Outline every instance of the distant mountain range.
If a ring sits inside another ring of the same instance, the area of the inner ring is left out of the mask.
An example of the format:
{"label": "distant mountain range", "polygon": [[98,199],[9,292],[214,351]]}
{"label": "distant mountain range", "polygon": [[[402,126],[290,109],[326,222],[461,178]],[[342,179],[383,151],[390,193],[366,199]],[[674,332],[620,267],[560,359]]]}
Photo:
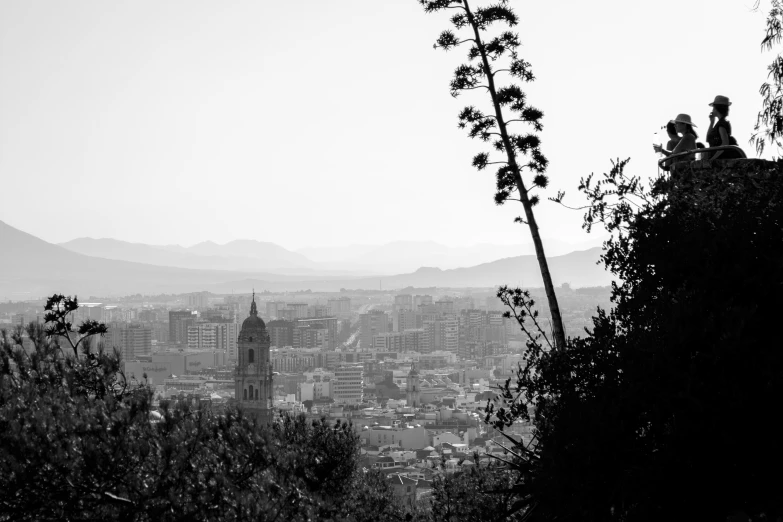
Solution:
{"label": "distant mountain range", "polygon": [[[310,247],[296,250],[313,261],[329,267],[339,267],[344,270],[363,270],[386,274],[414,271],[422,266],[435,266],[445,269],[467,267],[494,261],[498,259],[535,254],[533,243],[522,243],[510,245],[480,244],[463,247],[450,247],[431,241],[397,241],[382,245],[351,245],[344,247]],[[578,243],[569,243],[554,239],[544,239],[545,247],[548,256],[556,256],[579,250],[584,250],[602,245],[604,238],[597,235],[589,241]]]}
{"label": "distant mountain range", "polygon": [[[328,270],[311,261],[300,253],[292,252],[273,243],[247,240],[234,241],[221,245],[208,241],[189,247],[174,245],[158,246],[107,239],[80,238],[58,245],[68,250],[93,257],[164,266],[196,269],[265,272],[288,274],[309,274],[316,270],[322,274]],[[342,271],[335,275],[356,275]]]}
{"label": "distant mountain range", "polygon": [[[47,242],[10,226],[0,220],[0,244],[4,252],[0,259],[0,299],[18,300],[39,297],[57,292],[84,295],[127,295],[137,293],[163,292],[172,293],[195,291],[215,284],[247,277],[258,278],[272,282],[306,280],[307,276],[289,276],[269,273],[192,269],[162,266],[87,256]],[[328,276],[319,275],[318,280],[328,279]]]}
{"label": "distant mountain range", "polygon": [[[290,283],[271,283],[255,279],[218,284],[213,291],[220,293],[226,292],[228,288],[237,288],[240,284],[273,290],[281,290],[310,289],[314,291],[333,291],[339,288],[356,289],[378,289],[391,290],[409,287],[474,288],[496,287],[504,284],[531,288],[543,286],[536,255],[526,255],[503,259],[470,267],[445,270],[432,267],[423,267],[411,273],[388,276],[369,277],[323,281],[299,281],[299,287],[293,288]],[[596,247],[587,250],[575,252],[560,256],[549,256],[549,265],[554,284],[558,286],[566,282],[573,288],[611,285],[612,275],[605,270],[602,264],[598,265],[601,249]]]}
{"label": "distant mountain range", "polygon": [[[239,241],[225,245],[201,244],[188,249],[181,247],[161,247],[110,240],[79,239],[62,246],[49,243],[12,227],[0,221],[0,241],[4,254],[0,258],[0,299],[22,300],[57,293],[101,296],[160,293],[176,293],[205,290],[221,293],[246,292],[250,289],[277,291],[290,290],[336,291],[341,288],[362,289],[390,289],[412,286],[467,287],[485,287],[503,284],[542,286],[535,256],[517,256],[466,268],[449,269],[423,268],[407,273],[403,270],[392,276],[353,276],[317,269],[317,265],[300,253],[291,252],[270,243]],[[594,249],[549,258],[555,284],[568,282],[574,287],[607,285],[612,278],[596,263],[601,249]],[[276,266],[278,270],[293,271],[286,274],[264,271],[267,266]],[[291,268],[285,267],[285,260],[303,263]],[[269,259],[263,259],[264,252],[269,252]]]}
{"label": "distant mountain range", "polygon": [[[108,239],[79,238],[59,245],[69,250],[89,256],[148,264],[196,269],[264,272],[293,275],[357,276],[390,275],[414,271],[423,266],[436,266],[443,269],[452,269],[472,266],[510,257],[534,254],[533,244],[504,245],[480,244],[467,247],[448,247],[432,241],[399,241],[381,245],[351,245],[346,247],[308,248],[293,252],[273,243],[248,240],[233,241],[222,245],[209,241],[189,247],[174,245],[159,246]],[[600,245],[603,238],[598,237],[586,243],[575,244],[554,240],[544,240],[548,256],[555,256],[578,250],[584,250]]]}

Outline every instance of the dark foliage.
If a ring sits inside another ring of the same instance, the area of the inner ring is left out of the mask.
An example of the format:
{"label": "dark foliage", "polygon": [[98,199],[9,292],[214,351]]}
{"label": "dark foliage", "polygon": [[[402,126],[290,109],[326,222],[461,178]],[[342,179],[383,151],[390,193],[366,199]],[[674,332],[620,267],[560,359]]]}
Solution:
{"label": "dark foliage", "polygon": [[[761,85],[759,92],[762,97],[762,109],[758,114],[751,141],[756,147],[758,154],[762,153],[767,144],[775,145],[779,151],[783,146],[783,97],[783,57],[778,53],[768,67],[768,80]],[[780,0],[770,0],[770,9],[767,16],[766,25],[766,32],[761,44],[762,50],[771,50],[780,43],[783,36],[783,6]],[[761,2],[757,1],[755,8],[759,7]]]}
{"label": "dark foliage", "polygon": [[[516,487],[520,510],[532,520],[721,520],[737,509],[761,521],[783,516],[783,479],[778,471],[783,465],[783,451],[777,438],[777,412],[783,400],[783,359],[780,337],[773,325],[783,310],[780,299],[783,285],[783,165],[758,162],[704,170],[679,169],[675,175],[655,179],[650,187],[624,173],[628,161],[620,161],[598,181],[592,176],[582,181],[581,190],[588,200],[585,228],[601,224],[614,235],[606,244],[602,262],[618,277],[612,296],[615,306],[609,313],[599,309],[592,332],[582,339],[570,339],[567,351],[554,351],[533,339],[515,383],[507,382],[501,399],[489,406],[487,419],[500,429],[519,419],[532,418],[536,427],[535,445],[514,448],[520,457],[517,467],[525,479]],[[516,294],[523,309],[528,298],[524,293]]]}
{"label": "dark foliage", "polygon": [[467,469],[439,476],[433,482],[432,494],[428,501],[427,512],[421,514],[417,520],[425,520],[435,522],[492,522],[506,519],[508,515],[514,520],[514,515],[509,515],[513,508],[514,498],[513,487],[517,479],[517,473],[511,470],[501,468],[495,465],[485,466],[476,465]]}
{"label": "dark foliage", "polygon": [[[86,340],[78,357],[71,353],[76,341],[64,352],[59,345],[63,332],[72,331],[65,312],[76,301],[54,295],[46,329],[34,324],[10,334],[3,330],[0,351],[0,520],[371,520],[398,520],[401,513],[387,484],[378,476],[358,470],[358,438],[351,425],[286,417],[269,428],[259,426],[232,407],[220,415],[183,403],[162,405],[162,419],[151,419],[151,391],[146,387],[129,388],[119,370],[119,358],[102,350],[92,353]],[[77,329],[83,337],[106,328],[89,322],[90,327]]]}
{"label": "dark foliage", "polygon": [[84,321],[76,330],[70,320],[70,315],[79,308],[77,296],[72,298],[59,294],[55,294],[47,299],[45,306],[46,313],[44,317],[47,325],[45,333],[49,336],[58,336],[64,339],[72,349],[74,355],[78,355],[78,349],[81,343],[87,340],[92,336],[105,334],[107,330],[106,325],[93,320]]}

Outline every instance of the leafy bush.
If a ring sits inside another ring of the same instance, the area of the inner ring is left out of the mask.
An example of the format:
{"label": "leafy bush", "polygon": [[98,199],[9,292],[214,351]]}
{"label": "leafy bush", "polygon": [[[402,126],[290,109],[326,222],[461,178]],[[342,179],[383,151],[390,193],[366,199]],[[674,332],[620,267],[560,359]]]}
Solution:
{"label": "leafy bush", "polygon": [[[162,419],[151,421],[152,394],[148,386],[130,387],[122,374],[118,354],[92,349],[88,337],[106,330],[98,323],[75,330],[59,312],[73,307],[74,299],[53,295],[48,328],[34,324],[10,333],[3,330],[0,352],[0,520],[267,520],[395,520],[400,512],[385,481],[358,469],[358,437],[350,425],[286,416],[269,427],[261,426],[232,407],[220,415],[186,404],[162,404]],[[64,351],[59,344],[64,338],[69,345]]]}
{"label": "leafy bush", "polygon": [[[501,428],[518,419],[532,418],[536,426],[536,445],[516,448],[522,458],[517,468],[527,477],[516,489],[521,509],[533,520],[719,520],[737,509],[761,521],[783,515],[783,480],[777,470],[783,466],[783,451],[778,441],[776,412],[783,401],[783,351],[775,324],[783,309],[783,178],[780,164],[758,161],[717,164],[710,168],[679,168],[675,174],[655,179],[648,189],[638,178],[625,175],[626,161],[620,161],[597,182],[592,176],[583,180],[580,188],[588,199],[585,228],[603,224],[614,236],[606,243],[602,261],[619,278],[613,287],[613,311],[600,310],[587,337],[570,340],[566,352],[550,350],[544,338],[529,341],[526,361],[513,383],[507,381],[502,398],[488,408],[487,420]],[[505,288],[500,295],[524,311],[530,296]]]}

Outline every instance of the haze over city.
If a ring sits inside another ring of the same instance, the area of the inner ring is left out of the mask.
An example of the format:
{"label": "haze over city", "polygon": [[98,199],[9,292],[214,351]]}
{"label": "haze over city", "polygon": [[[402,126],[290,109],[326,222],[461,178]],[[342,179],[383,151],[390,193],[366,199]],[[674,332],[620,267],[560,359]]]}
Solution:
{"label": "haze over city", "polygon": [[[493,173],[474,171],[469,162],[482,145],[468,141],[456,126],[458,110],[478,98],[448,96],[448,78],[465,53],[433,51],[432,42],[444,27],[438,17],[422,16],[416,1],[375,2],[349,0],[333,3],[305,0],[285,2],[140,2],[115,4],[76,0],[65,3],[10,1],[0,5],[0,111],[0,171],[5,195],[42,191],[74,207],[63,224],[61,205],[31,205],[26,197],[4,197],[0,220],[50,242],[60,243],[86,237],[188,247],[201,242],[246,239],[272,242],[291,250],[406,241],[433,241],[453,247],[486,243],[508,245],[529,243],[527,232],[511,220],[520,213],[515,205],[493,206]],[[532,63],[537,81],[525,86],[531,103],[544,111],[542,147],[550,161],[551,197],[562,188],[574,204],[579,177],[609,169],[609,158],[632,157],[631,171],[644,176],[654,175],[650,136],[679,112],[690,112],[703,130],[712,92],[732,93],[734,134],[746,145],[761,102],[757,92],[770,56],[761,53],[758,37],[765,11],[752,12],[752,0],[625,2],[614,0],[588,4],[574,1],[524,4],[519,26],[525,59]],[[536,210],[544,238],[579,244],[591,239],[581,229],[581,214],[544,202]],[[723,74],[723,58],[707,54],[680,60],[680,47],[697,48],[731,20],[731,50],[743,58],[732,62],[732,74]],[[687,23],[674,42],[668,32],[671,11]]]}
{"label": "haze over city", "polygon": [[775,325],[783,310],[783,0],[663,0],[659,1],[379,0],[211,0],[6,0],[0,3],[0,482],[0,522],[48,520],[366,522],[494,522],[704,520],[783,522],[783,456],[776,413],[783,402],[783,353]]}

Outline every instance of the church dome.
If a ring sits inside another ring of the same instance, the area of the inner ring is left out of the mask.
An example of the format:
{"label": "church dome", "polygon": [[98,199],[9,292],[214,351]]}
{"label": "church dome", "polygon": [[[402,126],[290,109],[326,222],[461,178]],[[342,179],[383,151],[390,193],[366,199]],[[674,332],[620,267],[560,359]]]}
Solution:
{"label": "church dome", "polygon": [[266,331],[265,322],[258,315],[256,304],[253,295],[249,316],[243,321],[240,333],[240,337],[244,333],[249,333],[252,331]]}
{"label": "church dome", "polygon": [[243,321],[241,329],[243,331],[252,329],[265,330],[265,322],[261,318],[256,315],[250,315]]}

